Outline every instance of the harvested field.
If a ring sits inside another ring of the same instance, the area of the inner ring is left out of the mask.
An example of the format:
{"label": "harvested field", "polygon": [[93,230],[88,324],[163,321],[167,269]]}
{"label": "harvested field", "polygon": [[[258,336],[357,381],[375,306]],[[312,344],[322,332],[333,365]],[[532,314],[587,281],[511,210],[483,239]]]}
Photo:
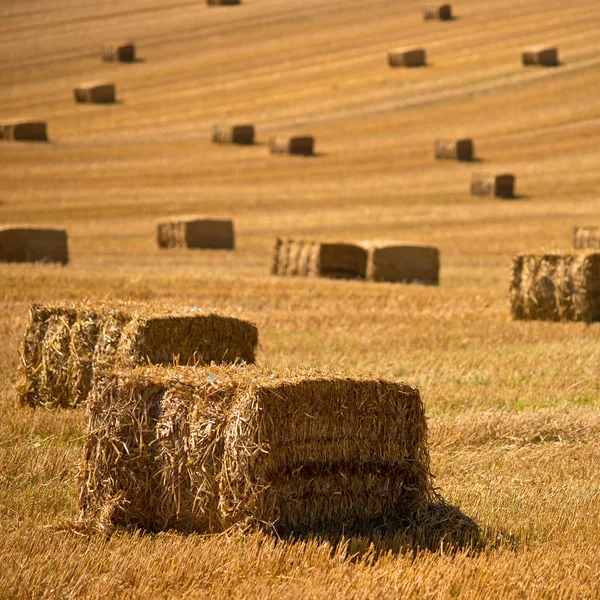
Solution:
{"label": "harvested field", "polygon": [[380,282],[393,282],[410,283],[414,282],[432,285],[437,285],[439,281],[440,260],[438,248],[422,245],[399,242],[368,242],[363,244],[368,251],[367,279]]}
{"label": "harvested field", "polygon": [[511,314],[516,319],[562,321],[581,321],[590,322],[600,320],[600,254],[590,253],[571,254],[555,253],[554,254],[520,255],[514,258],[510,292]]}
{"label": "harvested field", "polygon": [[187,217],[181,217],[157,225],[157,239],[159,248],[167,249],[180,248],[219,249],[235,249],[235,238],[233,221],[229,219],[218,219]]}
{"label": "harvested field", "polygon": [[215,124],[212,130],[212,141],[216,143],[229,143],[246,145],[250,145],[254,144],[255,135],[254,126],[252,125],[232,125],[234,126]]}
{"label": "harvested field", "polygon": [[452,8],[450,4],[443,4],[438,7],[434,8],[425,8],[423,12],[424,20],[451,20],[453,17],[452,12]]}
{"label": "harvested field", "polygon": [[21,226],[23,227],[0,226],[0,262],[35,262],[67,264],[69,259],[67,236],[66,231],[56,229]]}
{"label": "harvested field", "polygon": [[102,53],[102,57],[103,61],[108,62],[118,61],[119,62],[134,62],[136,58],[135,45],[131,42],[120,42],[116,43],[112,42],[104,45]]}
{"label": "harvested field", "polygon": [[170,365],[175,362],[182,365],[190,364],[229,363],[239,361],[254,362],[258,336],[257,327],[245,321],[216,313],[194,314],[189,311],[154,310],[149,307],[125,305],[113,307],[88,304],[60,305],[35,305],[31,308],[29,322],[21,347],[21,379],[18,390],[19,402],[24,405],[52,407],[74,407],[86,402],[92,384],[93,374],[101,371],[146,364]]}
{"label": "harvested field", "polygon": [[190,532],[218,532],[238,523],[275,530],[280,534],[303,533],[318,530],[342,532],[356,530],[372,522],[384,523],[408,517],[432,500],[424,408],[417,388],[389,380],[307,370],[283,370],[235,366],[200,369],[147,369],[113,373],[97,381],[89,404],[89,422],[80,492],[82,517],[103,530],[115,525],[136,526],[155,531],[174,529]]}
{"label": "harvested field", "polygon": [[390,67],[397,67],[401,66],[406,67],[418,67],[426,65],[426,54],[425,49],[393,49],[388,52],[388,63]]}
{"label": "harvested field", "polygon": [[600,227],[578,227],[574,229],[573,238],[573,249],[600,249]]}
{"label": "harvested field", "polygon": [[83,83],[74,89],[74,95],[76,103],[93,103],[110,104],[116,102],[116,96],[115,85],[112,83]]}
{"label": "harvested field", "polygon": [[535,48],[525,51],[522,55],[522,61],[524,66],[559,66],[558,52],[557,48],[551,47],[545,47],[543,48]]}
{"label": "harvested field", "polygon": [[435,145],[435,159],[450,159],[464,161],[471,161],[474,157],[474,148],[473,141],[468,138],[455,140],[436,140]]}
{"label": "harvested field", "polygon": [[273,154],[292,154],[309,156],[314,154],[314,146],[315,142],[313,136],[294,137],[274,136],[269,139],[269,151]]}
{"label": "harvested field", "polygon": [[0,123],[0,139],[11,141],[48,141],[47,128],[46,121],[14,120]]}
{"label": "harvested field", "polygon": [[472,175],[471,184],[471,194],[477,196],[486,196],[506,199],[510,199],[514,198],[515,176],[510,174],[492,175],[488,174],[476,173]]}

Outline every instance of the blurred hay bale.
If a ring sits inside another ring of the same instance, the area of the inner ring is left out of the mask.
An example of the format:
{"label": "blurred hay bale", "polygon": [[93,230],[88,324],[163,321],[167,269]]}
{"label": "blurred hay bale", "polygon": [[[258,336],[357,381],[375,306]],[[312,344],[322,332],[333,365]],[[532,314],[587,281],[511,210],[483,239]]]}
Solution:
{"label": "blurred hay bale", "polygon": [[84,83],[74,89],[74,96],[77,103],[114,103],[116,100],[116,94],[115,85],[112,83]]}
{"label": "blurred hay bale", "polygon": [[18,386],[18,395],[21,403],[33,406],[62,407],[74,407],[86,401],[91,385],[93,373],[100,370],[148,364],[172,365],[175,360],[180,364],[217,363],[241,361],[254,363],[258,334],[255,325],[239,319],[214,313],[201,314],[122,304],[113,309],[102,305],[78,304],[59,305],[32,305],[29,322],[21,347],[21,381]]}
{"label": "blurred hay bale", "polygon": [[574,253],[570,254],[556,253],[535,254],[525,254],[514,257],[510,291],[511,312],[514,319],[562,321],[596,321],[600,319],[600,253]]}
{"label": "blurred hay bale", "polygon": [[469,161],[473,160],[474,154],[474,148],[473,141],[469,138],[454,140],[440,139],[435,141],[435,159],[450,159],[462,161]]}
{"label": "blurred hay bale", "polygon": [[239,5],[241,4],[241,0],[206,0],[207,5],[210,6],[230,6]]}
{"label": "blurred hay bale", "polygon": [[472,175],[471,190],[471,195],[505,198],[509,199],[514,197],[515,176],[511,174],[490,175],[490,174],[476,173]]}
{"label": "blurred hay bale", "polygon": [[0,123],[0,138],[9,141],[48,141],[47,129],[47,125],[45,121],[22,120],[11,120]]}
{"label": "blurred hay bale", "polygon": [[69,259],[68,253],[67,232],[63,230],[46,228],[30,227],[5,226],[0,228],[0,262],[53,262],[67,264]]}
{"label": "blurred hay bale", "polygon": [[573,249],[600,249],[600,227],[579,227],[574,229],[573,244]]}
{"label": "blurred hay bale", "polygon": [[558,52],[557,48],[553,47],[534,47],[522,53],[522,62],[524,66],[559,66]]}
{"label": "blurred hay bale", "polygon": [[450,4],[443,4],[438,7],[432,8],[425,8],[423,11],[424,20],[452,20],[452,9]]}
{"label": "blurred hay bale", "polygon": [[269,143],[269,149],[272,154],[288,154],[309,156],[314,154],[314,137],[310,136],[298,137],[275,136],[270,138]]}
{"label": "blurred hay bale", "polygon": [[233,125],[233,126],[218,124],[214,124],[212,131],[212,141],[215,143],[229,143],[246,145],[250,145],[254,144],[255,134],[254,125]]}
{"label": "blurred hay bale", "polygon": [[342,531],[369,521],[397,519],[425,506],[432,495],[424,408],[417,389],[392,380],[302,369],[293,371],[234,365],[229,367],[185,368],[147,368],[106,373],[97,379],[87,407],[89,419],[80,482],[81,519],[105,530],[117,526],[134,526],[156,531],[172,528],[188,532],[218,532],[238,522],[284,534],[317,530]]}
{"label": "blurred hay bale", "polygon": [[277,239],[271,271],[272,274],[286,276],[321,277],[343,279],[366,279],[368,252],[361,245],[332,242],[298,241],[287,239]]}
{"label": "blurred hay bale", "polygon": [[400,66],[409,67],[417,67],[426,65],[426,53],[424,49],[405,49],[401,48],[388,51],[388,62],[390,67],[396,67]]}
{"label": "blurred hay bale", "polygon": [[159,248],[189,248],[212,249],[234,249],[235,243],[234,225],[231,219],[213,219],[201,217],[178,217],[166,222],[162,222],[157,225],[157,240]]}
{"label": "blurred hay bale", "polygon": [[363,242],[363,246],[368,250],[368,256],[367,279],[382,282],[396,282],[409,283],[414,282],[432,285],[438,285],[439,279],[440,262],[438,249],[430,246],[400,242],[391,242],[380,241],[376,242]]}
{"label": "blurred hay bale", "polygon": [[123,62],[133,62],[136,57],[134,43],[127,41],[129,42],[119,42],[117,43],[113,42],[105,44],[102,51],[102,57],[103,61],[108,62],[116,61]]}

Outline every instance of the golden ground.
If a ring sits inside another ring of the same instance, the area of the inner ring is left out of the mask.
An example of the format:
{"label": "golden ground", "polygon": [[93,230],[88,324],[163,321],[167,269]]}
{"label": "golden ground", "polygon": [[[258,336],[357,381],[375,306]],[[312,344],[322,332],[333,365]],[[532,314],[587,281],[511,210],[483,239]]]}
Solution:
{"label": "golden ground", "polygon": [[[0,404],[0,597],[130,596],[276,598],[319,597],[600,597],[599,325],[512,322],[508,316],[507,285],[511,254],[528,249],[569,248],[574,225],[596,224],[600,206],[600,4],[594,0],[563,1],[466,0],[455,3],[456,21],[423,23],[419,4],[411,0],[247,0],[239,7],[209,8],[201,2],[53,0],[3,0],[0,6],[0,119],[23,116],[48,120],[50,144],[0,143],[0,222],[45,224],[69,229],[70,266],[0,265]],[[307,364],[388,373],[420,386],[431,417],[433,469],[444,494],[484,527],[486,548],[478,555],[435,553],[349,556],[361,543],[333,552],[324,542],[278,543],[261,535],[212,538],[121,534],[107,540],[57,533],[55,523],[76,514],[76,470],[84,419],[80,413],[32,413],[14,406],[18,346],[30,301],[87,297],[178,301],[197,306],[226,306],[259,324],[262,363]],[[441,287],[277,279],[267,276],[276,235],[346,239],[395,238],[437,245],[442,256]],[[153,235],[157,218],[187,213],[235,218],[238,249],[234,252],[159,251]],[[470,174],[476,170],[515,173],[519,198],[508,202],[469,196]],[[315,134],[318,155],[311,158],[269,156],[264,142],[278,132]],[[209,127],[218,121],[255,123],[260,144],[252,148],[211,145]],[[473,137],[480,163],[436,162],[432,156],[436,137]],[[71,89],[87,80],[114,80],[120,102],[112,106],[75,105]],[[141,60],[133,64],[101,63],[99,49],[105,40],[135,39]],[[559,46],[560,68],[522,68],[519,52],[540,42]],[[389,69],[385,51],[396,46],[427,48],[429,65],[419,69]]]}

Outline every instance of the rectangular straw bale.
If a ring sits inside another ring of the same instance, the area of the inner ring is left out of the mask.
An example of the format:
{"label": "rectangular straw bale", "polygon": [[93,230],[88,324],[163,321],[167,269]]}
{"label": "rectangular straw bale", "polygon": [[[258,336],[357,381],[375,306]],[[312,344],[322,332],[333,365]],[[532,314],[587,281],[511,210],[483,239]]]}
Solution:
{"label": "rectangular straw bale", "polygon": [[443,4],[438,7],[432,8],[425,8],[423,11],[424,20],[452,20],[452,10],[450,4]]}
{"label": "rectangular straw bale", "polygon": [[28,227],[17,227],[7,226],[0,228],[0,262],[53,262],[67,264],[69,259],[68,253],[67,232],[63,230],[46,228]]}
{"label": "rectangular straw bale", "polygon": [[116,94],[115,85],[112,83],[84,83],[74,89],[74,96],[77,103],[114,103],[116,100]]}
{"label": "rectangular straw bale", "polygon": [[18,387],[20,403],[33,406],[42,405],[50,407],[73,407],[86,402],[94,371],[147,364],[171,365],[175,361],[181,364],[245,362],[254,363],[258,335],[256,327],[252,324],[242,320],[215,313],[202,314],[137,306],[119,305],[115,308],[85,304],[66,305],[35,305],[31,308],[29,322],[21,347],[21,381]]}
{"label": "rectangular straw bale", "polygon": [[212,141],[215,143],[229,143],[247,145],[254,145],[255,135],[254,125],[233,125],[233,126],[218,124],[214,124],[212,132]]}
{"label": "rectangular straw bale", "polygon": [[510,291],[511,312],[514,319],[563,321],[596,321],[600,319],[600,253],[574,253],[570,254],[555,253],[551,254],[525,254],[514,257]]}
{"label": "rectangular straw bale", "polygon": [[556,47],[545,47],[543,48],[532,48],[522,53],[522,61],[524,66],[559,66],[558,51]]}
{"label": "rectangular straw bale", "polygon": [[235,249],[235,237],[233,220],[227,219],[215,219],[199,217],[179,217],[166,222],[158,223],[157,228],[157,240],[159,248],[187,248],[210,249]]}
{"label": "rectangular straw bale", "polygon": [[156,531],[167,529],[215,533],[239,522],[284,534],[322,529],[341,531],[378,520],[397,519],[423,506],[431,496],[426,420],[418,389],[387,379],[301,369],[295,371],[235,366],[226,367],[188,368],[149,368],[105,373],[96,380],[88,406],[88,426],[80,485],[81,518],[103,530],[116,526],[134,526]]}
{"label": "rectangular straw bale", "polygon": [[230,6],[239,5],[241,4],[241,0],[206,0],[208,6]]}
{"label": "rectangular straw bale", "polygon": [[573,244],[573,249],[600,249],[600,227],[579,227],[574,229]]}
{"label": "rectangular straw bale", "polygon": [[426,63],[426,53],[424,49],[405,49],[401,48],[388,51],[388,60],[389,66],[394,67],[402,66],[407,67],[415,67],[424,66]]}
{"label": "rectangular straw bale", "polygon": [[479,196],[487,196],[503,198],[514,198],[515,175],[510,174],[492,175],[488,174],[476,173],[472,175],[471,188],[471,194]]}
{"label": "rectangular straw bale", "polygon": [[438,139],[435,143],[435,159],[450,159],[462,161],[469,161],[473,160],[474,154],[474,148],[473,141],[468,138],[456,140]]}
{"label": "rectangular straw bale", "polygon": [[0,124],[0,138],[9,141],[48,141],[47,126],[46,121],[20,120],[12,120]]}
{"label": "rectangular straw bale", "polygon": [[400,242],[372,242],[363,244],[368,250],[369,255],[368,260],[367,279],[382,282],[396,282],[409,283],[414,282],[438,286],[440,265],[439,251],[436,247]]}
{"label": "rectangular straw bale", "polygon": [[314,149],[315,141],[313,136],[306,136],[300,137],[296,136],[292,137],[278,136],[270,137],[269,144],[269,149],[272,154],[288,154],[309,156],[314,154]]}
{"label": "rectangular straw bale", "polygon": [[135,59],[135,47],[134,43],[127,41],[129,42],[116,42],[107,43],[103,46],[102,57],[105,62],[119,61],[122,62],[133,62]]}

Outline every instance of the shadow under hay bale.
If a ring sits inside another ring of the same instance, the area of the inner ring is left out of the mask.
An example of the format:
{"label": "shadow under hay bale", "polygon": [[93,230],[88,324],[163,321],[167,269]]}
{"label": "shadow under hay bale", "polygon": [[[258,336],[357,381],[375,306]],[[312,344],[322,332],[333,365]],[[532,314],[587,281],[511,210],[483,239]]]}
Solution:
{"label": "shadow under hay bale", "polygon": [[522,53],[522,64],[525,66],[559,66],[558,49],[554,47],[545,47],[541,48],[532,48]]}
{"label": "shadow under hay bale", "polygon": [[255,138],[255,131],[253,125],[235,125],[231,126],[227,125],[215,124],[212,130],[212,141],[215,143],[225,143],[246,145],[250,145],[254,144]]}
{"label": "shadow under hay bale", "polygon": [[376,519],[385,522],[410,518],[432,499],[424,408],[417,388],[385,379],[303,369],[293,371],[234,365],[229,367],[183,368],[151,368],[105,373],[95,381],[88,405],[89,424],[85,442],[85,457],[81,472],[80,501],[82,520],[105,532],[115,526],[139,527],[152,531],[174,529],[189,532],[217,532],[237,524],[274,531],[281,535],[304,534],[317,530],[344,532]]}
{"label": "shadow under hay bale", "polygon": [[435,159],[449,159],[463,161],[472,161],[474,157],[474,145],[472,140],[468,138],[455,140],[436,140],[435,145]]}
{"label": "shadow under hay bale", "polygon": [[356,244],[337,243],[331,242],[299,241],[277,238],[271,270],[272,275],[307,277],[322,277],[340,279],[366,279],[368,254],[366,249]]}
{"label": "shadow under hay bale", "polygon": [[398,242],[383,242],[363,242],[362,245],[368,250],[367,280],[379,282],[396,282],[409,283],[414,282],[431,285],[438,285],[440,265],[439,250],[434,247],[423,245]]}
{"label": "shadow under hay bale", "polygon": [[600,227],[579,227],[574,229],[573,240],[573,249],[600,249]]}
{"label": "shadow under hay bale", "polygon": [[176,361],[181,364],[247,362],[254,362],[258,336],[256,327],[246,321],[213,313],[191,315],[182,311],[171,311],[124,305],[113,308],[83,304],[35,305],[31,308],[29,322],[21,347],[21,380],[18,386],[18,398],[23,405],[54,407],[74,407],[85,402],[90,391],[93,374],[99,370],[148,364],[169,365]]}
{"label": "shadow under hay bale", "polygon": [[8,141],[31,141],[44,142],[48,141],[47,126],[46,121],[14,120],[0,123],[0,139]]}
{"label": "shadow under hay bale", "polygon": [[46,228],[5,226],[0,228],[0,262],[51,262],[66,265],[69,259],[68,252],[67,232],[63,230]]}
{"label": "shadow under hay bale", "polygon": [[235,237],[233,220],[227,219],[214,219],[199,217],[181,217],[157,224],[157,241],[159,248],[166,249],[182,248],[201,249],[220,249],[233,250],[235,246]]}
{"label": "shadow under hay bale", "polygon": [[418,67],[426,65],[426,53],[424,49],[393,49],[388,52],[388,63],[390,67]]}
{"label": "shadow under hay bale", "polygon": [[136,59],[135,45],[131,42],[123,42],[121,43],[108,43],[104,45],[102,52],[102,57],[103,61],[108,62],[118,61],[119,62],[134,62]]}
{"label": "shadow under hay bale", "polygon": [[424,20],[452,20],[453,18],[451,4],[443,4],[438,7],[434,8],[424,8],[423,13]]}
{"label": "shadow under hay bale", "polygon": [[275,136],[270,138],[269,143],[269,151],[273,154],[287,154],[309,156],[314,155],[314,148],[315,142],[314,137],[310,136],[298,137],[293,137]]}
{"label": "shadow under hay bale", "polygon": [[116,94],[115,85],[111,83],[84,83],[74,89],[74,98],[77,103],[102,103],[107,104],[116,102]]}
{"label": "shadow under hay bale", "polygon": [[511,314],[514,319],[560,321],[583,321],[588,322],[600,320],[600,253],[587,254],[583,253],[577,254],[548,253],[535,255],[525,254],[514,257],[512,275],[510,285],[510,298]]}
{"label": "shadow under hay bale", "polygon": [[488,174],[476,173],[472,175],[471,186],[471,195],[480,196],[494,197],[506,199],[514,199],[515,195],[514,191],[515,185],[515,176],[511,174],[492,175]]}

